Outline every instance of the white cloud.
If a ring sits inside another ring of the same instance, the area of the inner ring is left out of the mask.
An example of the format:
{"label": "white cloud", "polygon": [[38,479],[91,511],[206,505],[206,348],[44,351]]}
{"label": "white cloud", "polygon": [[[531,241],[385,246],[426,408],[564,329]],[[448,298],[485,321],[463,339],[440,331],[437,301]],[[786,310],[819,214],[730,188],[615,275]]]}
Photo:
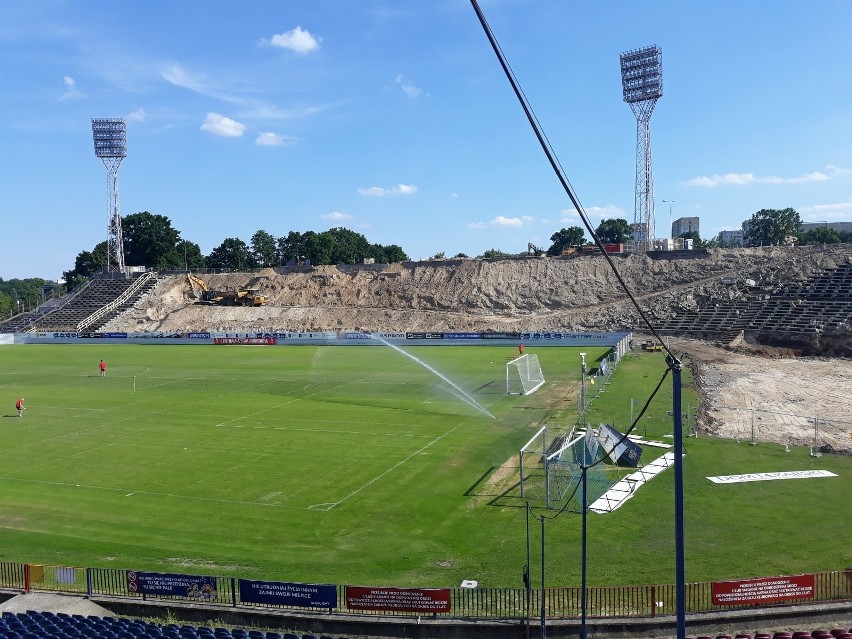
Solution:
{"label": "white cloud", "polygon": [[828,165],[824,171],[813,171],[799,176],[786,178],[775,176],[758,177],[751,173],[729,173],[721,175],[701,176],[688,180],[681,184],[688,186],[711,188],[730,185],[739,186],[753,184],[795,184],[823,182],[844,174],[850,173],[850,170]]}
{"label": "white cloud", "polygon": [[245,105],[248,102],[244,99],[225,93],[208,81],[203,76],[190,74],[179,65],[175,64],[163,70],[160,74],[162,78],[171,84],[197,93],[204,96],[211,97],[230,103]]}
{"label": "white cloud", "polygon": [[381,197],[401,195],[410,195],[416,193],[418,189],[416,186],[412,185],[399,184],[389,188],[386,188],[374,186],[367,188],[360,188],[356,189],[357,193],[364,196],[375,197]]}
{"label": "white cloud", "polygon": [[245,125],[232,119],[213,112],[207,114],[205,122],[201,125],[200,130],[222,137],[241,137],[244,133],[246,129]]}
{"label": "white cloud", "polygon": [[829,204],[814,205],[809,207],[801,207],[799,211],[804,221],[810,222],[829,221],[848,221],[852,216],[852,200],[849,201]]}
{"label": "white cloud", "polygon": [[259,146],[284,146],[290,144],[292,144],[294,139],[288,136],[272,132],[260,132],[255,141],[255,144]]}
{"label": "white cloud", "polygon": [[60,100],[76,99],[85,97],[85,94],[76,87],[76,81],[71,76],[64,76],[63,81],[67,91],[60,96]]}
{"label": "white cloud", "polygon": [[507,227],[518,227],[523,226],[524,222],[521,218],[517,217],[509,218],[502,216],[498,216],[491,220],[490,224],[494,226]]}
{"label": "white cloud", "polygon": [[[402,74],[398,74],[395,79],[396,83],[407,97],[411,99],[416,99],[425,94],[423,90],[407,81]],[[428,93],[424,95],[428,97]]]}
{"label": "white cloud", "polygon": [[198,93],[207,94],[208,89],[205,85],[199,78],[191,76],[181,67],[177,65],[173,65],[161,72],[161,77],[168,82],[176,86],[189,89]]}
{"label": "white cloud", "polygon": [[352,215],[339,212],[335,211],[330,213],[329,213],[322,216],[323,219],[333,221],[342,221],[352,219]]}
{"label": "white cloud", "polygon": [[305,55],[319,48],[323,38],[313,36],[310,32],[301,28],[301,26],[297,26],[293,29],[283,33],[273,35],[270,40],[262,40],[262,44],[269,44],[273,46],[290,50],[298,54]]}
{"label": "white cloud", "polygon": [[129,121],[144,122],[146,118],[146,112],[142,107],[128,114],[126,119]]}

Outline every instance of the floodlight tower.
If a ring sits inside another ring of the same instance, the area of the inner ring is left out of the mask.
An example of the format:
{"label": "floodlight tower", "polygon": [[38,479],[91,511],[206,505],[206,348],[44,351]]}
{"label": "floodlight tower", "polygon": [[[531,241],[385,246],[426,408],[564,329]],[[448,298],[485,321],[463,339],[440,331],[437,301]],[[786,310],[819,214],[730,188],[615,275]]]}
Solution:
{"label": "floodlight tower", "polygon": [[655,224],[651,151],[650,123],[651,115],[657,100],[662,96],[662,75],[661,50],[655,45],[621,53],[620,58],[624,101],[629,104],[637,120],[637,128],[634,239],[637,251],[641,252],[653,247],[655,232]]}
{"label": "floodlight tower", "polygon": [[126,136],[126,125],[124,120],[120,118],[92,118],[92,128],[95,152],[96,156],[101,159],[107,172],[108,188],[108,230],[107,253],[107,270],[125,273],[124,252],[119,201],[117,173],[122,160],[127,155]]}

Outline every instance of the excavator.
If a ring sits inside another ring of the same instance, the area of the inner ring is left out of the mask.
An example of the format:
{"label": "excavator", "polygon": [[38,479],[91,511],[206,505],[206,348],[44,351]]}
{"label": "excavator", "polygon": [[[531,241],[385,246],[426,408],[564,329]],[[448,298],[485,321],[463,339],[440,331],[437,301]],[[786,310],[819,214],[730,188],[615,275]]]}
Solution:
{"label": "excavator", "polygon": [[191,288],[195,285],[202,290],[199,303],[203,304],[233,306],[262,306],[268,303],[269,299],[267,295],[260,293],[259,289],[251,288],[241,288],[234,290],[220,290],[210,289],[204,280],[190,273],[187,273],[187,278]]}

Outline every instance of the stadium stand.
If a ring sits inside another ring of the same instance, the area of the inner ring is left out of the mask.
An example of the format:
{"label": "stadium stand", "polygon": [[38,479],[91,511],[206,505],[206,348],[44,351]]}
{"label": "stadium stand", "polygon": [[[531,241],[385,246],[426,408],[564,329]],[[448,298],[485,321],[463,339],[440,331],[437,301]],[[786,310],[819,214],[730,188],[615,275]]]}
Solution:
{"label": "stadium stand", "polygon": [[154,287],[158,280],[154,273],[148,272],[128,279],[93,279],[65,299],[61,304],[50,307],[43,312],[36,312],[20,315],[0,324],[0,332],[76,332],[85,331],[94,332],[111,320],[131,307]]}
{"label": "stadium stand", "polygon": [[[0,619],[0,638],[5,639],[155,639],[163,638],[172,639],[318,639],[314,635],[306,634],[282,633],[249,629],[169,624],[160,624],[140,619],[130,619],[91,615],[29,611],[16,613],[5,611]],[[347,639],[322,635],[319,639]]]}
{"label": "stadium stand", "polygon": [[[0,639],[348,639],[329,635],[297,634],[293,632],[280,632],[251,629],[170,624],[161,624],[146,620],[28,610],[18,613],[5,611],[0,618]],[[812,630],[783,631],[751,633],[746,632],[697,635],[696,639],[852,639],[852,628],[835,628],[831,630],[820,628]]]}
{"label": "stadium stand", "polygon": [[724,341],[726,337],[733,337],[743,332],[808,334],[849,330],[852,316],[852,261],[833,269],[827,269],[799,281],[792,282],[768,294],[762,289],[746,287],[738,289],[738,298],[729,300],[707,299],[695,310],[680,311],[668,317],[654,319],[655,327],[660,333],[673,335],[712,334]]}

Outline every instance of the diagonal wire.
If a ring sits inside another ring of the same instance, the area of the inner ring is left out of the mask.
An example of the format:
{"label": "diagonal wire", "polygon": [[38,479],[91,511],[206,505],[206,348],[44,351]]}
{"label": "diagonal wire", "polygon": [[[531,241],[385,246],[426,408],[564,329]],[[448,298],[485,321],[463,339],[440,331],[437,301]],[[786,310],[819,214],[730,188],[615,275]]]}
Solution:
{"label": "diagonal wire", "polygon": [[649,320],[624,281],[591,224],[586,213],[566,175],[529,102],[513,72],[477,1],[470,0],[473,8],[507,78],[553,170],[595,243],[609,265],[618,281],[649,331],[662,346],[668,355],[669,366],[680,367],[681,363],[669,349]]}

